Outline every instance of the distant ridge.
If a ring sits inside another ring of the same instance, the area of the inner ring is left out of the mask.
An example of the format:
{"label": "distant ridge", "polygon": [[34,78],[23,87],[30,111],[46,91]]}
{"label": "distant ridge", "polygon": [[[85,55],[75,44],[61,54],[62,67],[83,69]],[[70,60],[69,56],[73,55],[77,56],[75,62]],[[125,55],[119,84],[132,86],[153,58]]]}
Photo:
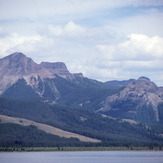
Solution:
{"label": "distant ridge", "polygon": [[134,79],[128,79],[130,80],[125,80],[121,81],[115,80],[104,82],[107,84],[117,85],[120,86],[124,86],[136,80]]}
{"label": "distant ridge", "polygon": [[122,118],[131,119],[138,121],[152,123],[150,122],[155,122],[160,120],[159,112],[158,107],[160,103],[163,103],[163,89],[159,88],[155,83],[151,82],[149,78],[145,77],[140,77],[140,78],[126,85],[123,90],[116,94],[111,96],[108,96],[104,102],[103,100],[103,106],[99,111],[110,115],[110,116]]}

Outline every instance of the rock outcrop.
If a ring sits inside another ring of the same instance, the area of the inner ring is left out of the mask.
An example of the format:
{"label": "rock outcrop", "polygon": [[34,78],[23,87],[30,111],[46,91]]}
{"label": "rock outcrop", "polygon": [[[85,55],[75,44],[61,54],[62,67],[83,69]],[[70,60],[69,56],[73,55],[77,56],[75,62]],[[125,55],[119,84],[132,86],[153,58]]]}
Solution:
{"label": "rock outcrop", "polygon": [[56,62],[52,63],[46,62],[41,62],[40,66],[46,69],[50,72],[55,75],[56,74],[60,76],[64,77],[72,75],[68,70],[66,66],[63,62]]}
{"label": "rock outcrop", "polygon": [[[151,82],[149,78],[144,77],[140,77],[139,79],[128,84],[123,90],[116,94],[111,96],[108,96],[105,101],[102,102],[102,108],[98,111],[112,115],[116,112],[119,117],[124,118],[129,118],[137,117],[140,113],[150,112],[155,120],[155,121],[159,121],[158,107],[159,103],[163,102],[163,90],[156,85],[155,83]],[[146,110],[142,111],[141,109],[143,109],[146,108]],[[147,109],[152,109],[152,111]]]}

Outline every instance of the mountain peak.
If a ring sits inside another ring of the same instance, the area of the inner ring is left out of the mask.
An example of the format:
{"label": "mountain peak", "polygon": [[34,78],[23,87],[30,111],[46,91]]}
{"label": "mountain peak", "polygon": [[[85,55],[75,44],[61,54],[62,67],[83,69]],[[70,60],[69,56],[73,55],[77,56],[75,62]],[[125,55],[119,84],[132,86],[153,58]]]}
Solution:
{"label": "mountain peak", "polygon": [[141,80],[141,79],[150,81],[150,79],[144,76],[142,76],[137,80]]}
{"label": "mountain peak", "polygon": [[12,64],[12,62],[17,62],[23,59],[30,59],[26,57],[23,53],[19,52],[16,52],[12,54],[5,57],[1,59],[0,60],[6,60],[10,61],[10,64]]}
{"label": "mountain peak", "polygon": [[17,56],[22,57],[26,57],[23,53],[19,52],[16,52],[12,54],[7,57],[19,57]]}
{"label": "mountain peak", "polygon": [[134,92],[139,94],[149,93],[153,93],[157,92],[159,88],[158,87],[154,82],[150,81],[150,79],[146,77],[141,77],[136,80],[132,82],[128,85],[125,87],[127,87],[129,92],[131,92],[129,91],[133,92],[132,90],[134,89]]}
{"label": "mountain peak", "polygon": [[4,71],[4,74],[9,75],[26,75],[31,73],[35,73],[39,71],[42,68],[34,62],[31,58],[26,57],[23,53],[17,52],[15,53],[14,53],[2,59],[0,59],[0,70]]}

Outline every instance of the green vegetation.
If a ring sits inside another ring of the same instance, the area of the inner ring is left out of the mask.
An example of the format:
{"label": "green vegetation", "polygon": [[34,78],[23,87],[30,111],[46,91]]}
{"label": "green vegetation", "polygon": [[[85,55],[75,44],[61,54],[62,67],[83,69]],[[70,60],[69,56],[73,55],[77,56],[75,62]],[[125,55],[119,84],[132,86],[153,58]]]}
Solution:
{"label": "green vegetation", "polygon": [[[113,94],[119,92],[119,87],[114,86],[114,87],[111,85],[106,85],[100,82],[86,78],[76,78],[72,81],[66,80],[58,76],[54,79],[45,81],[48,83],[51,82],[56,86],[60,93],[60,97],[57,101],[59,104],[71,107],[86,109],[96,110],[100,108],[99,104],[108,96]],[[82,105],[82,106],[80,105],[81,103]]]}
{"label": "green vegetation", "polygon": [[27,100],[32,100],[36,99],[35,100],[39,98],[38,94],[36,94],[36,92],[28,85],[26,85],[26,83],[24,79],[21,79],[17,81],[17,82],[4,92],[3,96],[9,98],[17,100],[22,100],[29,99]]}
{"label": "green vegetation", "polygon": [[[28,85],[26,79],[21,79],[11,86],[7,87],[0,98],[0,114],[15,117],[23,118],[34,121],[33,124],[37,122],[55,127],[85,136],[98,139],[100,143],[83,143],[76,139],[68,138],[70,139],[63,138],[46,133],[33,126],[26,127],[15,124],[2,124],[4,119],[0,120],[0,147],[10,149],[9,147],[13,147],[16,149],[23,149],[26,147],[56,147],[59,151],[61,146],[65,150],[72,150],[68,148],[68,146],[79,147],[95,147],[92,149],[107,149],[103,147],[122,147],[126,149],[132,149],[132,147],[143,147],[148,146],[151,150],[154,147],[158,147],[163,145],[163,137],[160,136],[163,131],[163,104],[160,104],[158,108],[160,123],[158,123],[153,110],[152,105],[143,103],[141,103],[144,95],[133,94],[134,86],[131,92],[128,92],[129,97],[141,97],[139,98],[124,98],[124,100],[114,101],[116,102],[110,102],[111,109],[108,111],[108,115],[116,118],[103,117],[100,113],[94,112],[105,106],[103,105],[104,101],[107,97],[120,92],[125,86],[128,83],[133,80],[118,82],[120,81],[115,81],[103,83],[98,81],[82,77],[74,76],[73,75],[67,76],[67,79],[55,75],[53,79],[48,78],[44,79],[38,77],[34,77],[31,73],[30,80],[32,86]],[[136,124],[131,124],[121,120],[122,118],[134,120],[142,123]],[[13,67],[21,67],[23,66],[14,62]],[[20,125],[24,123],[19,120]],[[150,87],[149,79],[147,83]],[[25,72],[24,66],[22,71]],[[11,68],[10,64],[7,68]],[[132,84],[136,84],[136,80],[135,82]],[[32,62],[30,61],[30,66]],[[20,71],[18,70],[16,74]]]}
{"label": "green vegetation", "polygon": [[[38,97],[34,90],[26,84],[24,80],[20,80],[2,95],[6,97],[0,97],[0,114],[15,117],[23,118],[35,121],[41,123],[46,124],[68,131],[93,138],[99,139],[103,142],[94,144],[86,143],[82,143],[77,140],[64,140],[64,147],[66,143],[70,146],[97,146],[101,147],[108,146],[116,147],[118,146],[123,147],[136,146],[134,147],[143,146],[158,146],[163,145],[163,138],[158,136],[158,133],[151,129],[151,128],[141,124],[130,124],[126,122],[120,122],[117,120],[111,119],[107,117],[103,118],[100,114],[93,112],[99,107],[101,101],[106,97],[113,94],[118,92],[122,88],[116,87],[116,86],[112,88],[110,84],[103,84],[99,82],[85,78],[76,78],[72,81],[64,79],[60,77],[56,77],[55,79],[47,79],[44,81],[45,90],[43,99]],[[56,146],[57,143],[52,138],[48,138],[48,142],[45,141],[44,145],[40,143],[36,137],[36,144],[32,146]],[[121,110],[126,109],[126,114],[130,106],[130,101],[124,104],[115,104],[117,105],[121,105]],[[20,145],[21,146],[31,146],[31,142],[28,142],[24,139]],[[19,142],[15,140],[15,137],[11,137],[7,141],[7,137],[3,142],[10,144],[10,140],[19,143]],[[55,100],[60,97],[56,102],[60,104],[50,104],[51,100]],[[42,90],[43,84],[40,80],[40,85],[37,89]],[[120,114],[120,111],[116,111],[116,115]],[[151,112],[145,116],[152,115],[152,112]],[[14,142],[13,144],[7,146],[15,146]],[[5,128],[3,128],[2,133],[4,133]],[[43,136],[47,139],[47,134]],[[49,102],[42,102],[46,100]],[[144,111],[142,114],[146,114]],[[26,130],[21,128],[20,130]],[[56,87],[58,91],[54,88]],[[162,110],[160,108],[160,113]],[[162,108],[162,105],[159,106]],[[6,137],[2,135],[4,138]]]}
{"label": "green vegetation", "polygon": [[[119,122],[115,120],[107,118],[103,118],[100,114],[97,114],[92,111],[77,109],[70,108],[57,105],[50,105],[46,103],[35,101],[16,101],[3,98],[0,98],[0,114],[16,117],[24,118],[49,125],[60,128],[64,130],[76,133],[93,138],[102,140],[102,143],[93,144],[93,146],[149,146],[150,144],[154,146],[160,146],[163,142],[163,138],[159,137],[151,130],[140,124],[138,125],[132,125],[126,122]],[[84,146],[92,146],[92,144],[84,144]]]}
{"label": "green vegetation", "polygon": [[160,103],[158,107],[159,117],[160,121],[163,122],[163,103]]}
{"label": "green vegetation", "polygon": [[[127,100],[123,101],[123,100],[121,101],[116,101],[115,103],[111,104],[111,107],[114,109],[109,110],[106,112],[104,113],[106,114],[116,118],[125,119],[131,119],[146,125],[150,125],[156,122],[155,117],[155,112],[154,114],[153,106],[150,104],[146,104],[139,106],[138,105],[140,101]],[[160,113],[163,110],[163,109],[160,109]]]}
{"label": "green vegetation", "polygon": [[159,122],[151,123],[150,125],[151,129],[152,127],[155,132],[163,134],[163,103],[160,103],[158,107],[159,119],[161,120]]}
{"label": "green vegetation", "polygon": [[[108,96],[118,92],[120,91],[120,87],[118,86],[114,86],[110,84],[104,84],[104,83],[93,80],[87,78],[83,78],[77,77],[73,80],[65,80],[65,79],[58,76],[55,77],[57,78],[51,79],[45,79],[44,84],[39,78],[39,84],[36,89],[34,86],[33,90],[29,85],[27,85],[25,80],[23,79],[18,80],[18,81],[3,93],[3,97],[16,100],[28,100],[30,101],[34,99],[36,100],[41,99],[35,91],[42,92],[44,86],[44,92],[43,96],[44,100],[53,100],[51,101],[57,100],[57,103],[66,106],[77,108],[96,110],[100,108],[99,104]],[[35,80],[37,79],[32,79]]]}
{"label": "green vegetation", "polygon": [[46,132],[39,130],[34,126],[30,126],[26,127],[15,124],[11,124],[9,123],[7,124],[0,124],[0,147],[46,147],[50,146],[54,147],[67,146],[80,146],[81,142],[77,139],[73,138],[65,138],[61,137],[46,133]]}
{"label": "green vegetation", "polygon": [[153,150],[158,151],[163,150],[163,147],[0,147],[0,152],[4,152],[2,151],[9,152],[14,151],[23,152],[25,151],[30,152],[34,152],[45,151],[43,152],[52,151],[144,151]]}

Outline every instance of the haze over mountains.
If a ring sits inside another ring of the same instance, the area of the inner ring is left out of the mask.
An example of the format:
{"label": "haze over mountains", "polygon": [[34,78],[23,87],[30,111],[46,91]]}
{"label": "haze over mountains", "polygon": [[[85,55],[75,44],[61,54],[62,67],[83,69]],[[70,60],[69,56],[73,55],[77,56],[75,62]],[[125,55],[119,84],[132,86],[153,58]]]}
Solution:
{"label": "haze over mountains", "polygon": [[[111,143],[122,142],[128,143],[137,142],[149,143],[154,142],[158,144],[163,141],[159,135],[163,133],[163,128],[162,124],[163,120],[163,89],[145,77],[141,77],[137,80],[131,79],[124,81],[115,81],[101,82],[84,77],[82,73],[74,74],[70,73],[64,63],[60,62],[53,63],[45,62],[38,64],[23,54],[17,52],[1,59],[0,60],[0,114],[15,117],[24,118],[54,126],[66,130],[95,138],[103,142]],[[140,123],[151,128],[155,127],[157,131],[150,130],[145,127],[140,126]],[[112,135],[116,135],[116,139],[114,140]],[[136,133],[138,137],[133,137]],[[131,122],[126,124],[125,122]]]}

